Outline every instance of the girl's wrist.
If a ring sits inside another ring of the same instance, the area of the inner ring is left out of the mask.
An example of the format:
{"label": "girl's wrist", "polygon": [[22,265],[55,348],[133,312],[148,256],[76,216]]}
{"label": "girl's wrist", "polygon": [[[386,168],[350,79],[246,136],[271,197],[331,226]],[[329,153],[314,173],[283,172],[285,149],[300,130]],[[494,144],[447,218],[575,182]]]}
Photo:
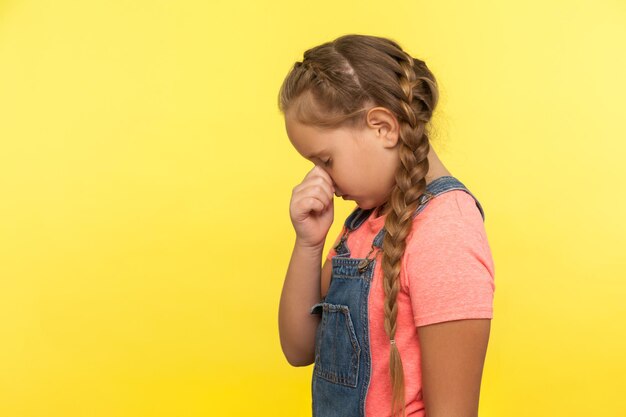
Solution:
{"label": "girl's wrist", "polygon": [[324,242],[322,242],[318,244],[312,244],[304,242],[298,239],[296,239],[295,246],[296,247],[302,250],[308,251],[316,253],[321,253],[323,250],[324,246]]}

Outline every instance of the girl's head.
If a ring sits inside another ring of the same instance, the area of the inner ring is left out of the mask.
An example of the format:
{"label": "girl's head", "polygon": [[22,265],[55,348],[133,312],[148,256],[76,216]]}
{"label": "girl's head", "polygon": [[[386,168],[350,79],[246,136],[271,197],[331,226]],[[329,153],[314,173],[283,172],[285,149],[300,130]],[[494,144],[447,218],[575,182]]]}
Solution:
{"label": "girl's head", "polygon": [[[418,205],[418,199],[426,189],[425,177],[429,170],[428,157],[430,148],[428,127],[439,98],[436,79],[424,62],[409,55],[394,40],[369,35],[349,34],[306,50],[302,61],[294,64],[280,88],[278,105],[285,117],[288,136],[298,152],[326,170],[335,183],[336,195],[346,195],[364,209],[374,208],[386,203],[388,212],[386,216],[382,255],[383,284],[385,293],[385,328],[390,339],[395,337],[397,311],[396,300],[399,289],[400,262],[406,246],[405,240],[411,230],[413,215]],[[392,416],[399,404],[404,415],[404,380],[401,360],[395,344],[390,344],[390,370],[393,390]]]}

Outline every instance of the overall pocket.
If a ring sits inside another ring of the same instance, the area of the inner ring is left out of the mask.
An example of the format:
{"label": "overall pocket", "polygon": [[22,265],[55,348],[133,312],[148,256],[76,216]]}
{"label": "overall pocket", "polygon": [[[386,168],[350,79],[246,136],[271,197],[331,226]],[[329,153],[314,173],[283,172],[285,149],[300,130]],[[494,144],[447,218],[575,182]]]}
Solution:
{"label": "overall pocket", "polygon": [[316,335],[315,346],[315,357],[314,374],[331,382],[356,388],[361,349],[357,339],[348,305],[321,302],[312,307],[311,314],[315,314],[321,310],[322,316]]}

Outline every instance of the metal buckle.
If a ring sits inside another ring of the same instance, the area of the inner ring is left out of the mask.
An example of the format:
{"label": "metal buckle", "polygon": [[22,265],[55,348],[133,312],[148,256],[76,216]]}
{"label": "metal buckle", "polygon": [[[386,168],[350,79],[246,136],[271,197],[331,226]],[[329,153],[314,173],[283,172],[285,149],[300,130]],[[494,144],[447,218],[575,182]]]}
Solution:
{"label": "metal buckle", "polygon": [[372,244],[371,250],[369,252],[363,260],[359,262],[358,267],[359,273],[363,273],[367,268],[372,261],[374,260],[377,255],[376,253],[372,258],[368,258],[374,250],[377,249],[380,251],[380,247],[376,247]]}
{"label": "metal buckle", "polygon": [[434,194],[428,191],[425,191],[418,199],[418,201],[421,203],[419,204],[424,204],[435,196]]}

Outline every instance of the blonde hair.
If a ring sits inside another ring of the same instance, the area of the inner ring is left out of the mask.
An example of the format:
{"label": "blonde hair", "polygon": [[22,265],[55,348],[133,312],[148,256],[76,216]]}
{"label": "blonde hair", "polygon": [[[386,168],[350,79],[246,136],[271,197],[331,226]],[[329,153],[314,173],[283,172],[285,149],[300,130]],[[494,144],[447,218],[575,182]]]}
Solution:
{"label": "blonde hair", "polygon": [[[397,295],[400,289],[401,260],[406,247],[406,238],[411,231],[413,215],[418,205],[418,199],[426,190],[426,175],[429,169],[428,154],[430,149],[428,125],[438,101],[439,95],[436,79],[424,62],[403,51],[399,44],[389,38],[357,34],[348,34],[304,51],[302,62],[296,62],[290,70],[281,87],[278,98],[279,109],[284,113],[291,108],[300,123],[327,129],[364,126],[366,122],[366,112],[372,105],[387,107],[397,118],[400,126],[399,141],[399,165],[395,176],[396,182],[389,198],[389,211],[385,220],[382,265],[384,293],[384,328],[390,340],[395,339],[397,319]],[[401,358],[396,343],[390,343],[390,371],[392,388],[391,415],[395,417],[401,405],[402,416],[405,416],[404,375]]]}

